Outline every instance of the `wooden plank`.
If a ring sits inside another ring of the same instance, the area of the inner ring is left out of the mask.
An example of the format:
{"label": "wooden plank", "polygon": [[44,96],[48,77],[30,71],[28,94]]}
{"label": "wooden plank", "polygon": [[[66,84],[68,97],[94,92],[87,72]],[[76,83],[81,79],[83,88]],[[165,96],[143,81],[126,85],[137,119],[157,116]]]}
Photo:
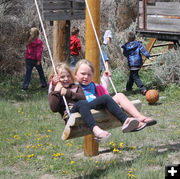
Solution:
{"label": "wooden plank", "polygon": [[175,41],[180,40],[180,32],[176,32],[162,31],[145,30],[143,29],[136,29],[136,32],[140,34],[140,35],[144,37],[148,37],[152,38],[151,37],[155,38],[159,40],[168,41]]}
{"label": "wooden plank", "polygon": [[70,1],[65,1],[67,2],[59,2],[53,3],[55,2],[51,3],[47,2],[49,3],[43,3],[43,9],[44,11],[49,10],[70,10],[71,9],[71,5]]}
{"label": "wooden plank", "polygon": [[[151,6],[147,5],[147,14],[154,14],[161,15],[165,15],[180,16],[180,2],[156,2],[156,5],[155,6]],[[139,14],[141,14],[142,16],[143,10],[143,2],[139,2]]]}
{"label": "wooden plank", "polygon": [[80,11],[76,12],[73,11],[73,13],[69,12],[61,11],[62,12],[58,11],[53,11],[48,12],[44,12],[44,14],[43,12],[45,20],[51,21],[58,20],[66,20],[81,19],[85,19],[85,13],[84,11]]}
{"label": "wooden plank", "polygon": [[73,1],[73,10],[84,10],[85,12],[85,2],[79,2]]}
{"label": "wooden plank", "polygon": [[[162,17],[152,16],[148,15],[150,16],[147,16],[147,30],[163,31],[176,32],[180,32],[180,19],[173,19]],[[142,17],[141,15],[139,18],[139,28],[143,28]]]}
{"label": "wooden plank", "polygon": [[[65,140],[73,138],[85,136],[91,134],[92,134],[92,132],[81,118],[81,115],[78,113],[72,113],[65,127],[64,131],[62,135],[62,140]],[[98,126],[103,129],[106,130],[119,127],[122,126],[121,122],[118,120],[113,116],[111,114],[104,110],[99,111],[93,110],[91,110],[96,121]],[[142,105],[140,100],[134,100],[132,102],[136,108],[140,111]]]}

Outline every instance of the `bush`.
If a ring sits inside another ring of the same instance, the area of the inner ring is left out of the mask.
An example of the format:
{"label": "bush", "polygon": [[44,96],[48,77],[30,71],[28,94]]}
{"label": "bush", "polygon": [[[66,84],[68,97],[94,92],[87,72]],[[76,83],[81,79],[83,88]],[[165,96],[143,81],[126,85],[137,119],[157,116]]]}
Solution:
{"label": "bush", "polygon": [[163,85],[167,85],[169,83],[175,83],[180,85],[180,64],[179,60],[180,54],[180,48],[176,49],[178,50],[171,50],[164,54],[158,57],[156,60],[157,63],[156,64],[154,67],[155,78]]}

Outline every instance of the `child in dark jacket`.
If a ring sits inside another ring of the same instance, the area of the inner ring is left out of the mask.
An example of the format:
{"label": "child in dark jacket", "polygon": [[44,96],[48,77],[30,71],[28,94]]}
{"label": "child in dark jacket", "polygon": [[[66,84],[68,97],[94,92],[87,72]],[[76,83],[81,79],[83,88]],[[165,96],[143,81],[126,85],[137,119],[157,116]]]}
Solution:
{"label": "child in dark jacket", "polygon": [[126,89],[127,91],[131,91],[133,86],[134,81],[135,82],[140,91],[144,96],[147,91],[147,89],[143,84],[140,78],[138,73],[143,63],[142,57],[141,53],[142,54],[147,58],[150,58],[150,54],[148,52],[145,48],[140,41],[135,41],[135,36],[134,32],[129,32],[127,35],[127,43],[122,46],[123,50],[123,53],[126,58],[127,56],[128,64],[128,65],[130,69],[130,73],[129,78],[126,85]]}

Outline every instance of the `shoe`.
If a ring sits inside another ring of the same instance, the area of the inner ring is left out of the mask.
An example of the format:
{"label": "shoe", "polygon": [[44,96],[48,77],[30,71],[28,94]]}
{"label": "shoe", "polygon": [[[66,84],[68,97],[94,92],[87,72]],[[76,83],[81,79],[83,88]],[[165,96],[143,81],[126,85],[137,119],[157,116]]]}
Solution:
{"label": "shoe", "polygon": [[104,131],[102,132],[97,136],[94,138],[98,143],[101,142],[103,142],[108,139],[111,135],[111,133],[108,133],[105,137],[99,138],[101,137],[97,137],[99,136],[103,133],[106,131]]}
{"label": "shoe", "polygon": [[143,129],[148,125],[146,123],[140,127],[133,130],[130,132],[137,132]]}
{"label": "shoe", "polygon": [[122,127],[122,132],[125,133],[130,132],[136,129],[137,128],[139,124],[139,120],[135,118],[128,118],[125,122]]}
{"label": "shoe", "polygon": [[146,118],[141,121],[142,122],[146,123],[147,126],[151,126],[157,124],[157,121],[152,119],[148,120],[150,118]]}
{"label": "shoe", "polygon": [[22,90],[25,91],[29,88],[27,87],[22,87]]}
{"label": "shoe", "polygon": [[48,86],[46,85],[41,85],[41,88],[46,88]]}
{"label": "shoe", "polygon": [[[145,123],[145,124],[141,126],[141,127],[134,130],[131,132],[137,132],[145,128],[146,127],[151,126],[157,124],[157,121],[156,120],[152,120],[152,119],[148,121],[148,118],[145,118],[143,121],[139,121],[144,123]],[[147,121],[146,122],[146,120],[147,120]]]}
{"label": "shoe", "polygon": [[148,90],[144,90],[141,92],[142,94],[143,95],[145,96],[145,95],[147,91]]}

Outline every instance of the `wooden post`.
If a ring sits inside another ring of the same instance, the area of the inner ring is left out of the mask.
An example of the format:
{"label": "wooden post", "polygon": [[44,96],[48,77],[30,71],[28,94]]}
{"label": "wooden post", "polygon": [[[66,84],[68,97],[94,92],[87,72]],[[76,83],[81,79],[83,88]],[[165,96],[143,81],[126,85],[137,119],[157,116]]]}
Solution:
{"label": "wooden post", "polygon": [[[93,80],[98,83],[99,83],[100,79],[100,54],[96,39],[92,26],[87,9],[86,10],[86,30],[85,37],[86,41],[85,48],[85,58],[89,60],[94,64],[96,72],[95,73],[96,75]],[[100,37],[100,0],[95,0],[97,1],[91,0],[87,0],[92,17],[95,27],[98,37]],[[87,156],[94,156],[98,155],[98,144],[94,139],[94,135],[89,135],[84,137],[84,154]]]}
{"label": "wooden post", "polygon": [[56,63],[62,61],[67,61],[69,60],[70,48],[70,21],[54,21],[53,34],[53,54],[54,62]]}

